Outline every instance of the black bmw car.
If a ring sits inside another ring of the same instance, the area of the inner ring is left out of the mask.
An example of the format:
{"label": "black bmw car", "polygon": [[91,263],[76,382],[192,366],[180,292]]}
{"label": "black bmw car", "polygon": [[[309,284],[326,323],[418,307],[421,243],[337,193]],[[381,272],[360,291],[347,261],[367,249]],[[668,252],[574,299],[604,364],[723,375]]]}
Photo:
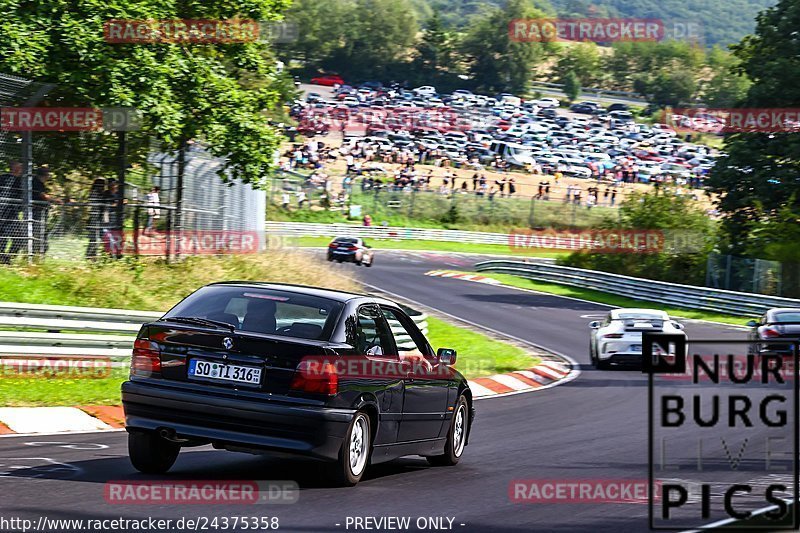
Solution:
{"label": "black bmw car", "polygon": [[374,262],[374,251],[363,239],[356,237],[336,237],[329,244],[327,252],[327,261],[352,262],[358,265],[363,265],[370,268]]}
{"label": "black bmw car", "polygon": [[407,455],[424,455],[432,465],[456,465],[464,451],[474,416],[471,391],[465,378],[452,367],[456,358],[455,350],[441,349],[435,354],[429,342],[401,307],[391,301],[355,294],[302,286],[245,282],[209,284],[186,298],[157,321],[143,325],[134,344],[130,379],[121,386],[129,442],[129,453],[133,466],[144,473],[164,473],[172,467],[182,447],[212,444],[215,448],[260,453],[289,452],[327,461],[332,477],[344,486],[358,483],[367,466]]}

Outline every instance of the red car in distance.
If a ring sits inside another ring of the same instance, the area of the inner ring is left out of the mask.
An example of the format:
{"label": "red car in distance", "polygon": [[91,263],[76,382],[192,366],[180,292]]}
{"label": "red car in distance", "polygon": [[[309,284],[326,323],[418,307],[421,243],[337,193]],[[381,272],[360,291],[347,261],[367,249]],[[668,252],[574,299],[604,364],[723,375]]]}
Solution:
{"label": "red car in distance", "polygon": [[323,75],[311,79],[311,83],[314,84],[326,86],[343,85],[345,84],[344,80],[340,76],[336,75]]}

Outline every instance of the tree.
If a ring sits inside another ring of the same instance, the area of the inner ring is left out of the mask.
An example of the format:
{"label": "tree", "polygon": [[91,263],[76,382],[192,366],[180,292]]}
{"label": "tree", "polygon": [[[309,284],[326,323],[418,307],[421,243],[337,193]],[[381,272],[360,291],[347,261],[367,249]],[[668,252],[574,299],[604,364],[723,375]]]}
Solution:
{"label": "tree", "polygon": [[[262,111],[277,104],[281,95],[271,84],[278,78],[268,44],[257,41],[235,44],[109,44],[104,40],[103,23],[111,19],[154,20],[177,19],[232,19],[238,17],[263,21],[276,20],[285,0],[212,1],[188,4],[111,2],[99,3],[65,3],[58,0],[42,0],[33,4],[16,0],[0,0],[5,22],[0,27],[0,70],[40,81],[57,84],[57,89],[49,95],[49,103],[67,107],[134,107],[143,114],[143,130],[135,136],[140,149],[149,136],[175,147],[190,139],[204,142],[212,153],[225,158],[224,170],[230,171],[234,176],[256,184],[272,164],[272,157],[280,138],[268,122]],[[130,155],[141,158],[146,150],[141,149]]]}
{"label": "tree", "polygon": [[694,73],[685,69],[662,69],[654,76],[644,74],[634,79],[634,89],[639,93],[645,96],[654,103],[660,106],[677,106],[691,103],[698,89],[698,85]]}
{"label": "tree", "polygon": [[[705,269],[708,253],[712,250],[716,229],[715,224],[709,219],[702,207],[689,197],[670,194],[634,193],[627,197],[620,208],[618,216],[606,218],[601,225],[601,229],[615,229],[639,231],[646,230],[662,231],[666,238],[672,232],[685,232],[686,241],[698,246],[688,249],[666,250],[656,253],[596,253],[574,252],[559,262],[565,265],[600,270],[627,275],[680,283],[703,284],[705,277]],[[676,241],[683,242],[683,238]]]}
{"label": "tree", "polygon": [[587,43],[578,43],[563,47],[561,55],[558,60],[555,68],[555,72],[558,78],[563,79],[571,72],[575,74],[582,85],[587,86],[594,86],[595,82],[601,77],[602,70],[601,65],[601,60],[597,45],[588,41]]}
{"label": "tree", "polygon": [[357,0],[355,9],[344,24],[346,28],[343,43],[321,64],[327,69],[334,70],[355,79],[383,79],[391,76],[393,66],[405,60],[409,49],[414,44],[418,31],[418,25],[412,8],[408,0]]}
{"label": "tree", "polygon": [[461,45],[461,50],[469,62],[469,72],[479,88],[488,91],[505,91],[519,94],[526,91],[529,85],[531,69],[539,61],[543,59],[546,52],[554,49],[552,45],[515,41],[508,32],[510,22],[517,19],[543,18],[544,14],[533,6],[528,0],[508,0],[504,7],[488,7],[484,14],[473,19],[466,29]]}
{"label": "tree", "polygon": [[293,0],[292,4],[285,16],[286,20],[297,25],[297,41],[281,44],[277,46],[280,57],[288,62],[294,59],[317,66],[335,50],[343,46],[347,33],[348,26],[354,18],[357,6],[353,0]]}
{"label": "tree", "polygon": [[[779,217],[787,209],[791,212],[800,212],[800,140],[795,132],[756,133],[740,132],[727,135],[724,144],[725,156],[719,159],[707,181],[712,191],[718,195],[718,208],[723,214],[729,252],[739,254],[751,250],[753,224],[768,224]],[[746,96],[737,106],[745,108],[795,108],[800,106],[800,85],[796,81],[800,75],[800,60],[797,55],[798,40],[796,29],[800,23],[800,4],[790,0],[780,0],[777,5],[758,14],[756,32],[734,47],[734,54],[741,63],[738,71],[752,81]],[[787,246],[798,246],[789,234],[784,234]]]}
{"label": "tree", "polygon": [[442,68],[446,69],[451,65],[452,59],[451,39],[443,25],[439,10],[435,10],[430,18],[427,22],[426,27],[421,38],[416,47],[415,66],[422,77],[433,76]]}
{"label": "tree", "polygon": [[570,103],[571,103],[577,99],[581,92],[581,83],[574,71],[569,71],[561,82],[563,85],[563,91]]}

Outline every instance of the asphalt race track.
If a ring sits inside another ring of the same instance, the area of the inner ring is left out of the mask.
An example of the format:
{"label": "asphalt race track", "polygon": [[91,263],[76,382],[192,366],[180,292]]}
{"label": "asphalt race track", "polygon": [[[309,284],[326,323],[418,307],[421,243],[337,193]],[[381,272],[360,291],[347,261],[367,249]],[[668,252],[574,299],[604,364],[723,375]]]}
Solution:
{"label": "asphalt race track", "polygon": [[[546,391],[478,401],[474,430],[461,463],[455,468],[432,468],[422,459],[408,458],[373,468],[356,488],[330,488],[319,481],[319,465],[309,461],[269,458],[198,448],[183,451],[169,479],[296,480],[301,488],[299,502],[289,505],[240,506],[234,505],[195,506],[110,505],[104,498],[104,485],[107,481],[157,479],[136,473],[127,460],[125,432],[0,438],[0,486],[3,516],[37,519],[43,514],[50,518],[185,517],[246,515],[280,517],[280,529],[299,531],[345,531],[348,517],[411,516],[411,530],[417,530],[415,522],[419,517],[446,517],[454,519],[452,529],[459,531],[506,531],[599,532],[648,531],[648,505],[641,503],[513,503],[509,496],[509,484],[516,479],[561,480],[648,480],[647,378],[637,370],[596,371],[589,364],[587,323],[608,308],[599,305],[460,280],[423,276],[427,270],[449,268],[470,270],[474,260],[466,256],[384,251],[377,255],[374,269],[341,264],[341,271],[358,275],[367,283],[441,311],[567,355],[581,364],[581,375],[573,381]],[[685,328],[690,338],[743,339],[743,330],[688,321]]]}

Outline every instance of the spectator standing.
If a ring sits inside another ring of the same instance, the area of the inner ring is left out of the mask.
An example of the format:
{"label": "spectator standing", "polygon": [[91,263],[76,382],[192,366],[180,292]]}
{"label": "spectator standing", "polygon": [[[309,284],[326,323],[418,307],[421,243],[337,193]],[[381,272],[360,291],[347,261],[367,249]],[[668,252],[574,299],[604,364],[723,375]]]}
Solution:
{"label": "spectator standing", "polygon": [[513,196],[516,192],[516,189],[515,178],[511,177],[508,180],[508,195],[509,197]]}
{"label": "spectator standing", "polygon": [[154,186],[145,196],[145,202],[147,206],[147,220],[145,229],[143,233],[147,235],[154,231],[156,222],[160,217],[160,189],[158,186]]}
{"label": "spectator standing", "polygon": [[61,204],[62,200],[52,197],[49,193],[47,186],[47,182],[50,177],[50,171],[48,166],[41,166],[35,171],[32,183],[32,202],[33,228],[35,252],[44,255],[48,249],[46,222],[50,204]]}

